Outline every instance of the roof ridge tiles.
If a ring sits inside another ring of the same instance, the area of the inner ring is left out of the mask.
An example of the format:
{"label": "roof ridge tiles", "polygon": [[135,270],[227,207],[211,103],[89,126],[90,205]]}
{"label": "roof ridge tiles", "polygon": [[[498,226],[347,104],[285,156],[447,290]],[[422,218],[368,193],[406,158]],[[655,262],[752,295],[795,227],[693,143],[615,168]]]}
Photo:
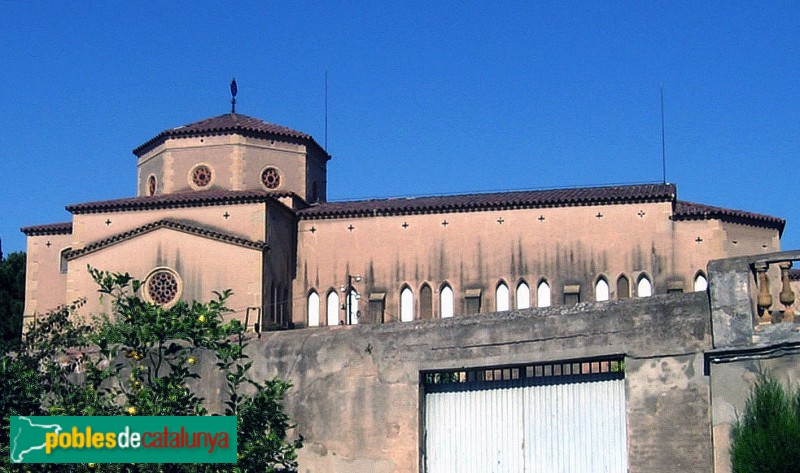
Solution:
{"label": "roof ridge tiles", "polygon": [[231,134],[235,133],[259,136],[276,136],[309,142],[317,148],[322,149],[320,145],[308,134],[285,126],[267,122],[257,118],[237,113],[228,113],[214,117],[211,117],[162,131],[152,138],[133,150],[134,155],[141,156],[169,138],[181,138],[222,134]]}
{"label": "roof ridge tiles", "polygon": [[255,241],[209,228],[195,222],[169,218],[165,218],[147,223],[126,231],[115,234],[103,239],[89,243],[82,248],[71,251],[66,257],[70,260],[86,254],[94,252],[118,242],[127,240],[161,228],[171,228],[188,233],[207,237],[213,239],[230,243],[249,248],[262,250],[268,248],[267,244],[260,240]]}

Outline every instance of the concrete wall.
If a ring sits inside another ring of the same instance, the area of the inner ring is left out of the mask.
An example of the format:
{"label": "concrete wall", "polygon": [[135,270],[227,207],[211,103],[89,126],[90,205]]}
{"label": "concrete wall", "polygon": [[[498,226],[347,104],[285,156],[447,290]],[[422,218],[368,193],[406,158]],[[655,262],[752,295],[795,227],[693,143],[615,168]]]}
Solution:
{"label": "concrete wall", "polygon": [[[365,472],[420,472],[420,404],[423,400],[418,373],[422,370],[486,366],[564,360],[593,356],[625,354],[629,466],[631,472],[711,471],[712,463],[708,380],[703,374],[703,351],[710,347],[710,324],[706,293],[657,296],[644,299],[525,310],[447,319],[373,325],[325,327],[262,334],[261,339],[252,339],[249,348],[256,378],[266,379],[278,376],[294,384],[285,406],[306,441],[300,453],[301,473]],[[210,359],[202,365],[204,396],[211,401],[220,399],[225,387]]]}

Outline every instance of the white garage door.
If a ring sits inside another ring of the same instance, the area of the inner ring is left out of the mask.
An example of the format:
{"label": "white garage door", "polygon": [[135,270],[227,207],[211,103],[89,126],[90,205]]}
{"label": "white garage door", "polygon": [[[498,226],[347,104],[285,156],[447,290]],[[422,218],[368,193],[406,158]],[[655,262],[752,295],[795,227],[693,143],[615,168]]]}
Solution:
{"label": "white garage door", "polygon": [[509,367],[422,373],[425,392],[425,435],[423,456],[427,473],[506,473],[519,472],[570,473],[627,472],[624,379],[624,362],[618,358],[583,360]]}

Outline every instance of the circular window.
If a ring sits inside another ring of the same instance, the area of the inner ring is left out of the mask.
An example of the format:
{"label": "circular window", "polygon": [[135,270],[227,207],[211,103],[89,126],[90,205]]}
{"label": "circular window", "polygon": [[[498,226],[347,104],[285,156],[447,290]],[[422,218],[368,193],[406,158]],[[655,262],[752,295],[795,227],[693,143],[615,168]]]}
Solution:
{"label": "circular window", "polygon": [[191,176],[191,180],[193,184],[197,187],[204,187],[208,186],[211,182],[212,178],[212,171],[208,166],[204,165],[197,165],[192,171]]}
{"label": "circular window", "polygon": [[153,196],[155,194],[157,185],[156,177],[154,175],[150,175],[148,179],[148,194],[149,196]]}
{"label": "circular window", "polygon": [[153,271],[147,278],[144,285],[145,299],[156,304],[163,305],[167,305],[175,302],[178,298],[180,294],[180,283],[178,275],[169,269],[161,268]]}
{"label": "circular window", "polygon": [[268,189],[277,189],[280,185],[280,181],[281,179],[278,170],[272,167],[268,167],[262,172],[261,177],[262,184]]}

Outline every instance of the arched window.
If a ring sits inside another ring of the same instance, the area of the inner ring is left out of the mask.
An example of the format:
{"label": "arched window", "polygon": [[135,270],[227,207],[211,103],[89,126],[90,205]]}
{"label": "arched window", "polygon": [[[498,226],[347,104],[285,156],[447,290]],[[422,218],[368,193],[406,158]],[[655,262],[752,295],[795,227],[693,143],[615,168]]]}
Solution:
{"label": "arched window", "polygon": [[504,282],[500,282],[497,287],[495,295],[496,303],[496,311],[506,311],[510,309],[509,295],[510,295],[508,287]]}
{"label": "arched window", "polygon": [[625,299],[630,298],[630,284],[628,278],[623,275],[618,278],[617,283],[617,299]]}
{"label": "arched window", "polygon": [[652,295],[652,284],[646,275],[642,275],[637,285],[637,297],[648,297]]}
{"label": "arched window", "polygon": [[348,314],[347,323],[350,324],[358,324],[359,312],[359,303],[360,297],[355,290],[351,288],[349,295],[349,309],[350,313]]}
{"label": "arched window", "polygon": [[518,284],[516,291],[516,309],[526,309],[530,307],[530,289],[526,282],[523,281]]}
{"label": "arched window", "polygon": [[316,291],[311,291],[308,296],[307,305],[307,318],[309,327],[316,327],[320,325],[320,300],[319,296]]}
{"label": "arched window", "polygon": [[706,291],[708,287],[708,280],[702,272],[697,272],[699,273],[695,276],[694,285],[694,291],[699,292]]}
{"label": "arched window", "polygon": [[406,286],[401,290],[400,301],[400,320],[404,322],[414,321],[414,300],[413,293],[410,288]]}
{"label": "arched window", "polygon": [[431,287],[427,284],[423,284],[420,290],[420,319],[431,319],[433,316],[433,307],[432,292]]}
{"label": "arched window", "polygon": [[440,294],[440,310],[441,318],[446,318],[453,317],[454,313],[454,297],[453,290],[447,285],[442,287]]}
{"label": "arched window", "polygon": [[551,290],[549,285],[546,281],[542,280],[539,284],[537,288],[537,307],[549,307],[551,304]]}
{"label": "arched window", "polygon": [[595,287],[595,301],[609,301],[609,285],[603,277],[597,280]]}
{"label": "arched window", "polygon": [[327,317],[326,321],[328,326],[335,326],[339,324],[339,313],[340,307],[339,296],[336,291],[332,291],[328,294],[327,301]]}

